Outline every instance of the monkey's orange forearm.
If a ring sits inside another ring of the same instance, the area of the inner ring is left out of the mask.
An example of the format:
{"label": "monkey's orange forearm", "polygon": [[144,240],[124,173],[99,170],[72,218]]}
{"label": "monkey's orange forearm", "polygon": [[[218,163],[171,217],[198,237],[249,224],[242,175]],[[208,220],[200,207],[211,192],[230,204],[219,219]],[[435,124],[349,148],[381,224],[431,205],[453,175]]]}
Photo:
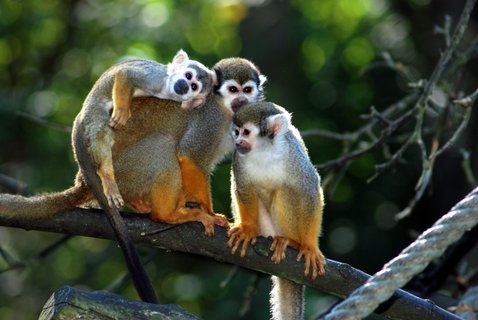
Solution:
{"label": "monkey's orange forearm", "polygon": [[113,88],[112,93],[113,105],[113,109],[111,117],[111,126],[116,127],[122,125],[124,125],[130,116],[130,106],[133,92],[134,88],[131,82],[121,70],[118,70],[115,75]]}
{"label": "monkey's orange forearm", "polygon": [[208,175],[202,171],[192,159],[186,156],[178,156],[182,179],[182,193],[178,207],[184,207],[187,202],[197,202],[202,208],[210,213],[213,213],[210,185]]}

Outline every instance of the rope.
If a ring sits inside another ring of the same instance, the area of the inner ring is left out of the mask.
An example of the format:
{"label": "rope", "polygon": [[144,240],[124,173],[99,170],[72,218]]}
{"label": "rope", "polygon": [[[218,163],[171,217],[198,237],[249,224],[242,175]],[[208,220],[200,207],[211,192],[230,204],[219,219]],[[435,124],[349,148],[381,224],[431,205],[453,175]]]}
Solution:
{"label": "rope", "polygon": [[417,240],[407,247],[396,257],[385,265],[380,271],[370,278],[365,284],[354,291],[348,298],[337,305],[325,316],[324,320],[349,320],[362,319],[371,313],[377,308],[379,304],[389,299],[397,289],[405,285],[414,275],[419,273],[433,260],[442,255],[446,248],[457,240],[466,232],[478,223],[478,188],[476,188],[431,227],[419,236]]}
{"label": "rope", "polygon": [[476,320],[478,317],[478,285],[469,289],[463,296],[459,304],[455,313],[459,316],[465,320]]}

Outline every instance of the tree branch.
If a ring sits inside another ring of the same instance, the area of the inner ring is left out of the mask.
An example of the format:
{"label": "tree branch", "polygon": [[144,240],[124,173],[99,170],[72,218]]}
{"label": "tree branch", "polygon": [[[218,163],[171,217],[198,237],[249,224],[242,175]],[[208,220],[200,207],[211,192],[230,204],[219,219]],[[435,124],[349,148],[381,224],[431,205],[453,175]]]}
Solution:
{"label": "tree branch", "polygon": [[[297,252],[289,248],[285,260],[279,264],[274,264],[269,257],[271,240],[259,237],[255,246],[242,258],[238,255],[233,255],[227,245],[226,230],[216,227],[216,234],[213,238],[205,236],[202,225],[198,223],[189,223],[178,225],[171,225],[153,222],[143,216],[128,214],[124,214],[124,218],[134,241],[146,245],[164,249],[196,254],[212,258],[218,261],[229,263],[269,274],[277,275],[318,289],[338,297],[345,297],[362,284],[368,279],[368,275],[346,264],[327,259],[326,275],[315,280],[305,277],[303,273],[304,265],[295,261]],[[70,234],[107,239],[115,239],[114,233],[104,213],[100,210],[75,209],[59,213],[50,219],[29,219],[19,216],[9,219],[0,218],[0,225],[25,229]],[[429,320],[433,319],[457,319],[454,315],[440,308],[431,302],[417,297],[399,289],[390,300],[382,304],[376,312],[392,318]]]}

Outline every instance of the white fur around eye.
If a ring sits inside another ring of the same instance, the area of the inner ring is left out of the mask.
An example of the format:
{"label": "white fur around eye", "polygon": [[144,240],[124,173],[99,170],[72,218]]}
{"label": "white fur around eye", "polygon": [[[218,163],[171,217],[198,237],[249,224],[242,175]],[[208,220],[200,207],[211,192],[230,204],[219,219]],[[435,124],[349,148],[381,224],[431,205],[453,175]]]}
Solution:
{"label": "white fur around eye", "polygon": [[251,88],[251,92],[245,94],[252,96],[257,95],[258,91],[256,82],[252,80],[248,80],[242,87],[242,89],[247,88],[245,87],[249,87]]}
{"label": "white fur around eye", "polygon": [[236,81],[231,79],[232,80],[227,80],[223,82],[223,83],[219,89],[219,93],[224,97],[227,97],[232,94],[229,91],[229,87],[233,86],[238,88],[238,89],[240,88],[240,84]]}

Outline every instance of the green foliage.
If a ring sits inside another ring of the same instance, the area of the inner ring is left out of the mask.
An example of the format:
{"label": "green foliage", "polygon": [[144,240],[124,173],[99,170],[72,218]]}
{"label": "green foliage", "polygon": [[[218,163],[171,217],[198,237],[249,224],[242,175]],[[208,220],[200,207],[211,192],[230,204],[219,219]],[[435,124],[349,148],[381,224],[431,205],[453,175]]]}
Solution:
{"label": "green foliage", "polygon": [[[118,60],[133,56],[146,57],[167,63],[180,48],[210,67],[223,57],[240,56],[253,60],[270,81],[266,84],[267,98],[293,111],[295,125],[302,130],[319,128],[339,132],[351,132],[364,123],[360,117],[373,105],[380,111],[405,94],[407,79],[393,71],[367,68],[381,59],[382,52],[387,51],[397,60],[409,64],[412,74],[428,74],[434,62],[425,63],[430,56],[436,57],[440,51],[435,39],[430,51],[417,53],[415,34],[425,33],[429,39],[433,37],[433,24],[443,18],[442,8],[432,8],[431,1],[417,0],[403,1],[400,5],[390,0],[305,0],[277,1],[251,0],[222,1],[206,0],[199,1],[147,0],[136,1],[58,0],[7,0],[0,3],[0,172],[24,182],[35,192],[62,190],[71,184],[77,169],[72,157],[69,134],[34,122],[16,113],[20,111],[55,124],[70,127],[88,92],[99,75]],[[400,174],[390,173],[367,186],[366,181],[374,172],[374,165],[384,160],[378,151],[357,160],[333,191],[326,196],[325,223],[321,246],[327,257],[347,262],[366,271],[373,272],[409,240],[405,225],[397,226],[392,215],[405,205],[411,194],[419,169],[397,167]],[[46,257],[38,258],[37,254],[58,236],[0,228],[0,246],[27,266],[0,274],[0,319],[34,319],[51,293],[63,285],[74,285],[93,290],[107,288],[126,272],[120,252],[111,242],[75,237]],[[240,270],[224,289],[219,286],[232,267],[193,256],[160,252],[147,267],[163,302],[180,304],[189,311],[206,319],[237,319],[251,276],[250,272]],[[213,179],[214,202],[216,211],[229,214],[229,163],[219,165]],[[343,149],[341,143],[323,138],[306,138],[313,163],[323,163],[337,157]],[[267,318],[269,282],[268,277],[260,277],[247,319]],[[307,299],[307,311],[311,316],[327,309],[334,299],[309,289]],[[114,287],[120,294],[136,297],[130,281]],[[439,16],[414,16],[414,12],[436,9]],[[421,218],[428,224],[438,212]],[[0,271],[9,266],[0,255]],[[411,30],[417,28],[416,17],[421,19],[422,30]]]}

